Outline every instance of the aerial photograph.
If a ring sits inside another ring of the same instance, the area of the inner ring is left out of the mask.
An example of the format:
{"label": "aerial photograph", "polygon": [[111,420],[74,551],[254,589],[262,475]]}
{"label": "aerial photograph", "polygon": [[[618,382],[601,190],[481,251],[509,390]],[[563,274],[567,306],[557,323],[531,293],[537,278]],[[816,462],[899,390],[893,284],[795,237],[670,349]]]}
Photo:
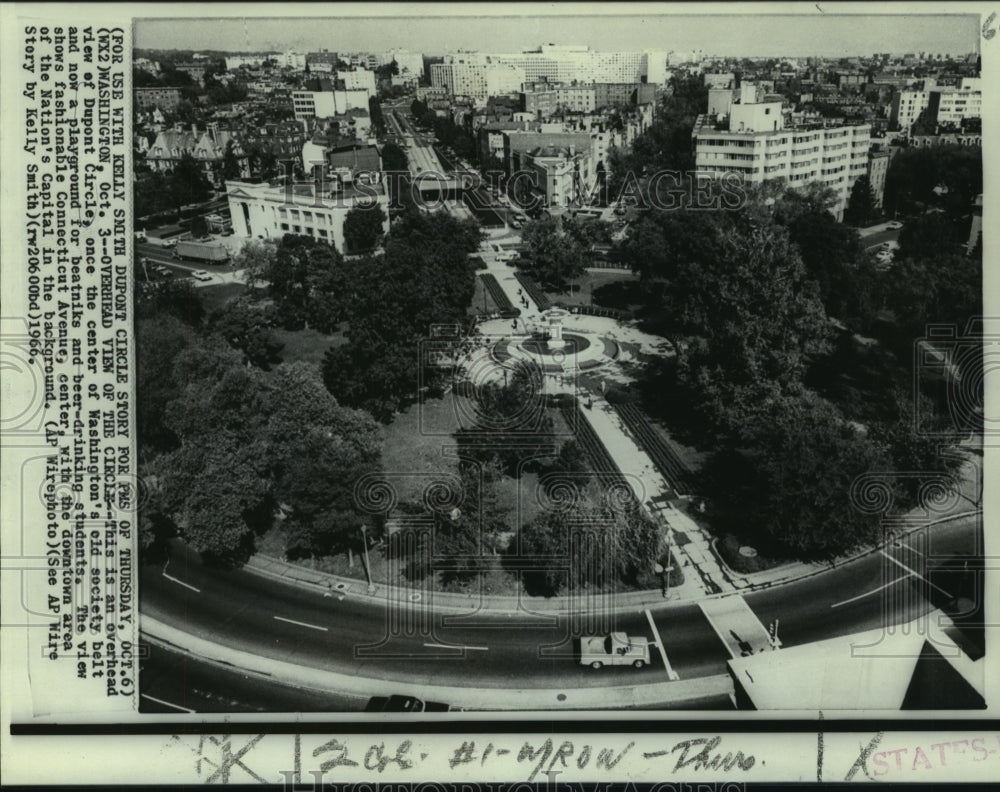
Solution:
{"label": "aerial photograph", "polygon": [[983,469],[984,404],[982,95],[978,16],[954,14],[660,15],[628,9],[596,15],[434,11],[410,16],[141,18],[133,23],[132,98],[136,390],[142,567],[140,713],[397,713],[529,713],[650,711],[884,717],[889,713],[985,708]]}

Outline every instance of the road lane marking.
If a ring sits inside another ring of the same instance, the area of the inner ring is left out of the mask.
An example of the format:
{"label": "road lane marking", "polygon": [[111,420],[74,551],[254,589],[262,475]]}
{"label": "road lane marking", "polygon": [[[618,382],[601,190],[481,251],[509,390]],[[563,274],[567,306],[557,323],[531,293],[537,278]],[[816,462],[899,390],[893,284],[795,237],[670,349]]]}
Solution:
{"label": "road lane marking", "polygon": [[911,575],[907,574],[900,577],[875,589],[837,603],[831,605],[830,608],[835,608],[861,599],[879,592],[900,581],[908,579]]}
{"label": "road lane marking", "polygon": [[164,706],[171,707],[184,712],[191,713],[195,713],[195,710],[171,703],[144,693],[141,693],[141,697],[160,704]]}
{"label": "road lane marking", "polygon": [[489,647],[471,646],[463,646],[447,645],[436,643],[424,643],[423,646],[430,648],[459,649],[479,651],[488,651]]}
{"label": "road lane marking", "polygon": [[645,614],[653,632],[659,652],[662,658],[669,678],[673,681],[679,680],[679,676],[672,667],[666,655],[662,640],[649,610],[645,609]]}
{"label": "road lane marking", "polygon": [[899,566],[948,597],[950,599],[954,598],[952,594],[928,580],[911,568],[894,558],[883,550],[879,551],[888,559]]}
{"label": "road lane marking", "polygon": [[319,626],[299,621],[278,616],[274,616],[273,619],[296,625],[320,631],[328,631],[328,627]]}
{"label": "road lane marking", "polygon": [[199,589],[163,571],[162,574],[164,578],[179,585],[184,587],[197,593],[201,593]]}

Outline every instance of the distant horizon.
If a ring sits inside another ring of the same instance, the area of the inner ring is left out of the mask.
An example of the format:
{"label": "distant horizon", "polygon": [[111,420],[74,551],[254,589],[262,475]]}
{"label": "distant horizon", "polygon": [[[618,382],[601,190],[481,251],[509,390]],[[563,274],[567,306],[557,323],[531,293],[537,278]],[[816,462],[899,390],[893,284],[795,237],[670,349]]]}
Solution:
{"label": "distant horizon", "polygon": [[637,14],[626,6],[621,14],[577,15],[527,15],[521,14],[461,16],[436,14],[387,16],[146,18],[134,22],[134,49],[212,51],[236,55],[250,52],[287,51],[385,52],[397,49],[434,56],[462,50],[485,52],[521,52],[537,48],[542,43],[581,44],[597,51],[639,51],[647,49],[681,52],[700,51],[713,58],[823,58],[868,57],[877,52],[894,55],[926,53],[956,55],[979,54],[979,16],[972,14],[777,14],[705,15]]}

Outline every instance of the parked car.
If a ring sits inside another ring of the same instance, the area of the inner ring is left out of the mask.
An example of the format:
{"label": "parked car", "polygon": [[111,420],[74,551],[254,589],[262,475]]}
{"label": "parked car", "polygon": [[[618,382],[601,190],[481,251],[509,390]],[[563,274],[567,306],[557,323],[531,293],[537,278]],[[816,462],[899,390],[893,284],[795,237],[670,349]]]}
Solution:
{"label": "parked car", "polygon": [[165,239],[161,240],[161,247],[172,248],[176,247],[178,240],[175,238],[171,238],[169,239]]}
{"label": "parked car", "polygon": [[413,696],[393,695],[388,697],[380,696],[372,697],[365,708],[365,712],[416,712],[449,711],[449,705],[439,702],[423,701]]}

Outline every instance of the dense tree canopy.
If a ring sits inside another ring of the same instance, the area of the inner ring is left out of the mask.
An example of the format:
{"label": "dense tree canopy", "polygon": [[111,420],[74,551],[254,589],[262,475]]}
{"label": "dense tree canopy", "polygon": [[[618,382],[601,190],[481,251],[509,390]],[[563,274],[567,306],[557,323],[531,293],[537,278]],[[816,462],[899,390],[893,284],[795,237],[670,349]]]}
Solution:
{"label": "dense tree canopy", "polygon": [[416,397],[420,345],[434,324],[462,322],[475,289],[475,268],[468,254],[478,249],[482,233],[476,222],[458,220],[445,212],[430,214],[412,208],[399,216],[385,240],[383,256],[352,261],[345,267],[340,299],[349,327],[347,334],[351,343],[328,350],[323,367],[325,381],[333,394],[346,404],[366,408],[381,420],[388,420],[394,412]]}
{"label": "dense tree canopy", "polygon": [[614,150],[610,163],[609,194],[613,197],[620,193],[629,173],[639,177],[661,170],[690,171],[694,166],[694,152],[691,135],[697,116],[706,111],[708,92],[702,76],[680,73],[670,79],[671,95],[665,97],[658,108],[653,124],[636,138],[628,150]]}
{"label": "dense tree canopy", "polygon": [[[977,146],[942,145],[902,149],[892,159],[886,177],[884,206],[887,212],[906,214],[921,211],[928,206],[940,206],[953,214],[967,214],[972,200],[983,191],[983,174],[982,149]],[[939,197],[934,190],[941,185],[948,191]]]}
{"label": "dense tree canopy", "polygon": [[386,215],[381,206],[377,204],[371,207],[357,206],[349,210],[346,216],[344,224],[344,233],[346,252],[351,253],[367,252],[375,248],[382,236]]}
{"label": "dense tree canopy", "polygon": [[844,222],[855,226],[864,227],[871,224],[878,215],[878,210],[875,203],[875,197],[872,191],[871,183],[867,176],[860,176],[854,183],[844,214]]}
{"label": "dense tree canopy", "polygon": [[578,590],[594,587],[611,591],[622,584],[635,585],[641,576],[650,572],[656,560],[659,546],[659,534],[656,525],[639,509],[615,509],[597,498],[593,492],[585,491],[576,501],[564,508],[547,510],[519,528],[515,548],[523,556],[555,559],[552,563],[536,571],[523,573],[526,590],[533,595],[554,596],[569,586]]}
{"label": "dense tree canopy", "polygon": [[[379,468],[377,433],[372,420],[363,413],[340,407],[325,389],[315,367],[306,363],[283,364],[270,373],[244,364],[243,356],[215,335],[185,336],[178,324],[162,323],[143,326],[139,339],[144,372],[139,381],[142,421],[148,450],[160,454],[143,462],[143,471],[156,493],[155,506],[161,522],[169,522],[194,548],[220,564],[239,565],[253,552],[255,535],[270,527],[279,513],[284,514],[297,548],[322,553],[351,541],[360,518],[353,504],[354,484],[360,476]],[[160,433],[150,437],[149,427]],[[162,337],[150,338],[150,331]]]}
{"label": "dense tree canopy", "polygon": [[343,318],[342,309],[341,285],[344,272],[342,256],[331,245],[311,237],[287,234],[275,250],[273,259],[261,277],[269,283],[269,292],[274,301],[278,319],[286,328],[295,329],[307,326],[323,332],[331,332]]}
{"label": "dense tree canopy", "polygon": [[560,220],[553,217],[544,217],[525,224],[522,233],[522,240],[527,246],[525,262],[520,265],[522,270],[544,285],[554,290],[563,290],[569,281],[583,273],[585,266],[585,249],[574,235],[568,234],[560,228]]}
{"label": "dense tree canopy", "polygon": [[479,384],[471,398],[476,400],[475,411],[478,418],[476,425],[455,433],[462,454],[487,462],[495,456],[508,474],[519,475],[521,463],[541,456],[550,457],[556,454],[557,446],[553,433],[553,421],[546,409],[544,393],[543,372],[535,365],[526,361],[512,367],[504,379]]}
{"label": "dense tree canopy", "polygon": [[852,484],[859,475],[888,469],[884,455],[857,427],[845,422],[834,407],[814,397],[784,399],[769,412],[768,421],[757,424],[749,448],[726,446],[714,455],[705,473],[711,484],[713,513],[709,516],[717,530],[733,532],[745,542],[778,557],[824,559],[879,538],[879,517],[860,511],[852,500]]}

